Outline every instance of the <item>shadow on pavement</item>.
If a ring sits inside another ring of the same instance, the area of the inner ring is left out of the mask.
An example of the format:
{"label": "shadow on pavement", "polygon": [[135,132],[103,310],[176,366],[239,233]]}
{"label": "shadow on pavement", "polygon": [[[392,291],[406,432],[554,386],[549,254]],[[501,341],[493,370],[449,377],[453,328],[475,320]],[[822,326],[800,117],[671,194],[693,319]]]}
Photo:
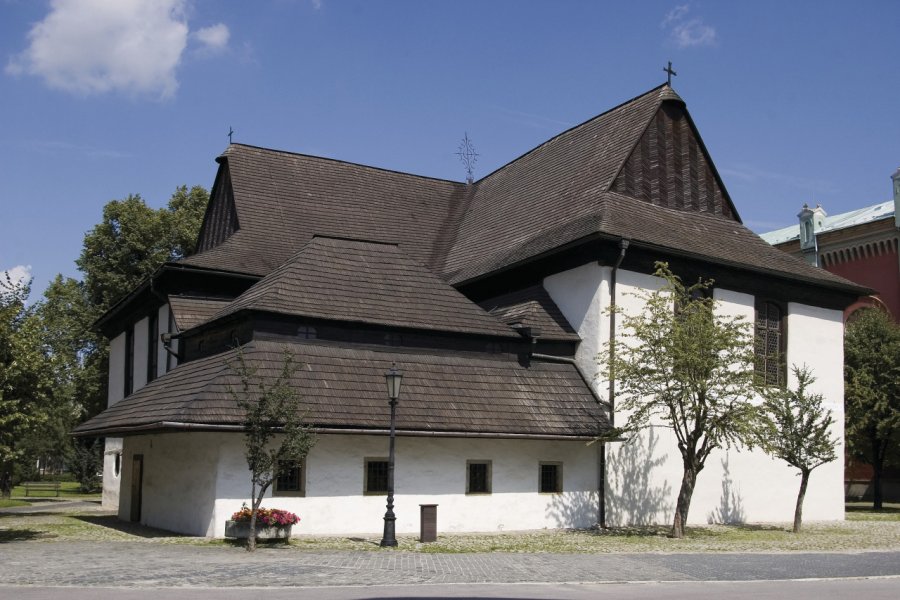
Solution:
{"label": "shadow on pavement", "polygon": [[0,530],[0,544],[13,542],[28,541],[39,539],[45,539],[57,537],[57,535],[38,530],[24,529],[18,529],[16,530]]}
{"label": "shadow on pavement", "polygon": [[190,537],[170,531],[150,527],[137,523],[119,520],[116,515],[74,515],[73,518],[88,523],[114,530],[131,535],[146,538],[181,537]]}

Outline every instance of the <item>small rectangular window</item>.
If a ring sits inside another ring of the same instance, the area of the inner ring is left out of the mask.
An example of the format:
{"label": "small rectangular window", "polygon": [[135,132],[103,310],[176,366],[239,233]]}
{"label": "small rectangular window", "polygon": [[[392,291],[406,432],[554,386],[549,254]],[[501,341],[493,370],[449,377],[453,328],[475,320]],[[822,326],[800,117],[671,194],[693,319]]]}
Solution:
{"label": "small rectangular window", "polygon": [[280,496],[305,496],[305,488],[306,462],[305,459],[298,463],[296,462],[283,461],[279,463],[279,470],[274,484],[273,495]]}
{"label": "small rectangular window", "polygon": [[127,398],[132,392],[134,383],[134,329],[133,326],[126,330],[125,347],[124,376],[124,394]]}
{"label": "small rectangular window", "polygon": [[491,461],[472,461],[467,461],[467,481],[466,494],[491,494]]}
{"label": "small rectangular window", "polygon": [[158,340],[159,336],[158,317],[155,313],[149,317],[148,326],[147,371],[147,383],[151,382],[157,377],[158,363]]}
{"label": "small rectangular window", "polygon": [[539,468],[539,493],[562,493],[562,463],[541,462]]}
{"label": "small rectangular window", "polygon": [[386,494],[388,489],[388,463],[387,459],[381,458],[365,458],[365,471],[364,494]]}
{"label": "small rectangular window", "polygon": [[[168,311],[167,333],[171,334],[175,333],[175,326],[174,315],[170,304]],[[166,354],[166,363],[165,368],[167,373],[173,368],[172,361],[172,355],[167,349]],[[174,350],[173,346],[176,342],[174,340],[169,343],[169,348]]]}

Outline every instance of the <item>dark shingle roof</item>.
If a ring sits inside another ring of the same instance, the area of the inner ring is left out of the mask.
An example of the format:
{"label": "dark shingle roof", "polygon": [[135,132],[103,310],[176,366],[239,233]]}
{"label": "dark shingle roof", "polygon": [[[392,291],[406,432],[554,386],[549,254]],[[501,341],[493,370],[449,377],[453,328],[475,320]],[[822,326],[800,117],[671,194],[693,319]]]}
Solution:
{"label": "dark shingle roof", "polygon": [[283,265],[257,283],[219,313],[217,318],[245,310],[252,310],[297,316],[439,331],[517,338],[517,334],[421,265],[408,258],[394,245],[355,240],[315,237],[306,246]]}
{"label": "dark shingle roof", "polygon": [[184,260],[189,264],[262,275],[270,273],[317,234],[398,243],[402,252],[455,286],[520,263],[589,235],[626,236],[633,240],[731,266],[750,268],[823,286],[861,293],[865,290],[831,274],[775,253],[735,220],[690,209],[670,209],[609,190],[663,104],[682,107],[684,102],[664,84],[557,136],[472,185],[426,178],[326,159],[233,144],[223,156],[231,176],[240,229],[221,245]]}
{"label": "dark shingle roof", "polygon": [[232,301],[228,299],[192,297],[188,296],[169,295],[168,299],[170,308],[178,331],[185,331],[207,321]]}
{"label": "dark shingle roof", "polygon": [[[280,371],[285,347],[292,352],[300,366],[290,384],[299,392],[307,422],[318,427],[352,430],[386,429],[390,423],[383,375],[394,362],[404,373],[397,414],[398,431],[506,434],[541,436],[594,436],[607,427],[602,409],[573,365],[566,363],[533,361],[525,367],[513,356],[435,353],[397,349],[381,351],[312,343],[283,344],[274,342],[253,341],[242,348],[246,362],[258,368],[260,376],[274,379]],[[238,380],[228,364],[235,359],[235,350],[183,364],[75,429],[75,435],[102,435],[188,426],[241,425],[242,415],[227,389],[238,387]]]}
{"label": "dark shingle roof", "polygon": [[454,281],[462,280],[457,274],[464,271],[473,275],[481,275],[476,265],[491,264],[498,257],[507,254],[533,237],[546,235],[566,223],[596,212],[598,193],[607,190],[661,103],[662,87],[653,90],[559,135],[479,181],[475,195],[458,228],[458,237],[447,258],[443,271]]}
{"label": "dark shingle roof", "polygon": [[580,338],[565,318],[542,285],[536,285],[479,302],[480,306],[507,325],[520,324],[526,327],[536,328],[540,329],[539,338],[546,340],[573,341],[580,341]]}
{"label": "dark shingle roof", "polygon": [[406,254],[436,272],[441,271],[435,253],[448,221],[453,219],[466,189],[464,184],[412,175],[328,159],[232,143],[219,160],[227,163],[233,188],[234,204],[240,229],[221,245],[185,259],[187,264],[265,276],[286,261],[315,235],[364,239],[401,244]]}

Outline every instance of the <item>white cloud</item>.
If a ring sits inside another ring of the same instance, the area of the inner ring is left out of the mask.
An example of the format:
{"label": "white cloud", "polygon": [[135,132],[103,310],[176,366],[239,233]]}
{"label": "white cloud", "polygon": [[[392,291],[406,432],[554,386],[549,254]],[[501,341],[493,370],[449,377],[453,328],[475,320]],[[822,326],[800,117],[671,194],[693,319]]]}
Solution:
{"label": "white cloud", "polygon": [[[51,0],[50,11],[44,19],[34,25],[28,34],[28,48],[10,58],[5,69],[7,74],[39,76],[49,87],[84,96],[114,92],[136,95],[149,95],[164,99],[173,97],[178,87],[176,72],[191,36],[187,20],[188,0]],[[192,36],[208,51],[220,51],[226,47],[230,36],[228,27],[220,23],[195,31]]]}
{"label": "white cloud", "polygon": [[2,278],[0,281],[4,287],[7,283],[7,275],[11,283],[16,287],[29,282],[32,278],[31,269],[32,269],[31,265],[18,265],[4,271]]}
{"label": "white cloud", "polygon": [[230,36],[229,28],[223,22],[209,27],[202,28],[196,31],[192,34],[207,50],[215,52],[224,50],[227,46]]}
{"label": "white cloud", "polygon": [[680,21],[690,10],[690,6],[687,4],[677,6],[668,12],[660,26],[664,28],[671,23]]}
{"label": "white cloud", "polygon": [[683,48],[699,46],[714,46],[718,41],[717,30],[712,26],[708,25],[699,17],[687,18],[691,9],[689,4],[677,6],[666,14],[660,26],[670,31],[670,40],[679,48]]}
{"label": "white cloud", "polygon": [[312,5],[314,10],[319,10],[321,9],[323,5],[323,1],[321,0],[312,0]]}

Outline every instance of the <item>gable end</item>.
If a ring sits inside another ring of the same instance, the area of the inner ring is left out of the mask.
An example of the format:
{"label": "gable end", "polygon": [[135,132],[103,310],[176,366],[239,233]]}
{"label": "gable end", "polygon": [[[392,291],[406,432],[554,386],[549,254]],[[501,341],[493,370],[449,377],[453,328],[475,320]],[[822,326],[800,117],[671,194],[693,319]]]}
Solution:
{"label": "gable end", "polygon": [[710,213],[734,220],[740,221],[730,199],[715,170],[703,144],[681,101],[665,101],[659,108],[613,182],[611,190],[657,205],[678,210]]}
{"label": "gable end", "polygon": [[233,191],[228,163],[222,159],[221,165],[214,184],[210,202],[202,225],[197,248],[197,253],[211,249],[221,244],[239,229]]}

